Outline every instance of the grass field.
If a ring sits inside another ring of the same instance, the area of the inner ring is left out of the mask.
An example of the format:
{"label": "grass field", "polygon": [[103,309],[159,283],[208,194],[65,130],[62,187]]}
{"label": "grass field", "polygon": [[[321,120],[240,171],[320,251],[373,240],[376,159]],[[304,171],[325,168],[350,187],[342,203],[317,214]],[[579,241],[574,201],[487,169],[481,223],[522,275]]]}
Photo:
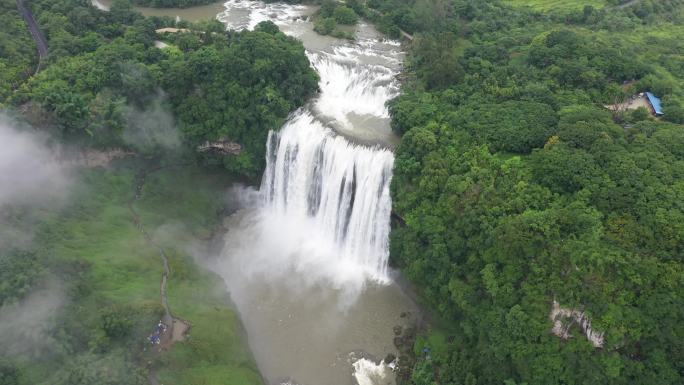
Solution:
{"label": "grass field", "polygon": [[164,245],[168,256],[171,270],[168,292],[169,304],[174,315],[190,322],[192,326],[187,340],[176,344],[173,349],[162,356],[159,379],[162,384],[226,384],[235,385],[260,383],[261,379],[250,353],[246,348],[244,332],[237,314],[233,309],[224,291],[225,285],[219,277],[198,268],[186,250],[187,246],[210,236],[210,232],[221,218],[225,188],[230,181],[223,171],[212,173],[193,167],[167,169],[150,175],[147,179],[140,203],[136,206],[140,209],[142,221],[155,237],[158,243]]}
{"label": "grass field", "polygon": [[161,383],[166,385],[207,384],[262,384],[261,378],[247,345],[242,326],[219,277],[198,267],[189,254],[185,246],[207,238],[220,218],[225,189],[231,181],[222,173],[209,173],[193,166],[166,170],[149,177],[141,198],[135,205],[147,230],[168,253],[171,273],[168,285],[169,302],[172,312],[192,325],[188,338],[157,357],[151,354],[147,340],[162,312],[159,296],[162,262],[157,250],[147,243],[133,222],[127,204],[133,195],[135,174],[140,164],[131,164],[108,170],[101,168],[81,171],[67,207],[43,213],[36,240],[51,270],[63,281],[68,298],[59,315],[52,333],[55,343],[51,355],[18,358],[15,365],[20,369],[20,384],[149,384],[146,367],[150,359]]}

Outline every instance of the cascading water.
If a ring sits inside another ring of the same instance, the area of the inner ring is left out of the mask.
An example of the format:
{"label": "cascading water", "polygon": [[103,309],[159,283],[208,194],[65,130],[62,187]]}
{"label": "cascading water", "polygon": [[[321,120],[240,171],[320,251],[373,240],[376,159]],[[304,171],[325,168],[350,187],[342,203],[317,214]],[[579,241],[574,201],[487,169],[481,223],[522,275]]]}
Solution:
{"label": "cascading water", "polygon": [[[387,282],[388,241],[391,204],[389,189],[392,174],[393,154],[388,148],[395,140],[388,125],[389,117],[386,102],[397,94],[396,68],[400,63],[400,53],[392,43],[375,39],[361,39],[355,44],[332,44],[324,49],[308,49],[307,54],[313,67],[320,75],[320,94],[309,106],[296,112],[279,131],[270,132],[267,147],[267,165],[260,190],[264,205],[258,209],[265,223],[261,228],[262,236],[272,238],[287,233],[290,240],[297,239],[292,249],[286,249],[281,242],[281,258],[268,257],[273,263],[262,262],[259,266],[268,266],[277,262],[283,270],[294,270],[301,274],[306,273],[308,281],[319,283],[328,280],[337,288],[358,292],[365,281]],[[289,33],[302,36],[302,32],[291,28],[300,26],[305,7],[245,0],[225,3],[233,13],[245,13],[249,16],[230,21],[227,14],[221,17],[232,29],[252,28],[259,22],[270,19],[281,25]],[[272,229],[272,223],[282,224],[287,230]],[[253,273],[259,273],[253,267],[243,266]],[[278,234],[266,233],[272,230]]]}
{"label": "cascading water", "polygon": [[[320,94],[305,107],[293,113],[282,128],[269,134],[267,146],[267,164],[259,190],[249,206],[228,219],[223,257],[215,268],[224,277],[244,321],[255,356],[264,375],[273,383],[297,383],[305,385],[348,384],[352,371],[358,383],[384,385],[391,382],[391,371],[383,364],[374,364],[388,353],[395,353],[393,326],[410,321],[399,314],[413,312],[413,306],[390,279],[387,266],[391,207],[389,188],[394,158],[391,149],[398,139],[391,132],[386,104],[399,90],[395,77],[401,65],[401,54],[396,43],[381,39],[369,25],[362,24],[355,43],[316,35],[305,15],[312,9],[302,5],[270,4],[249,0],[232,0],[226,3],[227,11],[218,17],[232,29],[253,28],[259,21],[272,20],[285,32],[303,39],[311,64],[320,76]],[[363,359],[349,353],[363,351]]]}
{"label": "cascading water", "polygon": [[389,150],[355,145],[321,125],[308,111],[300,111],[278,132],[270,132],[267,148],[267,168],[262,181],[261,191],[273,215],[290,218],[295,223],[306,224],[307,237],[334,245],[330,254],[318,257],[337,259],[326,263],[353,268],[349,273],[362,274],[369,278],[383,281],[387,279],[388,238],[391,201],[389,190],[393,159],[393,155]]}

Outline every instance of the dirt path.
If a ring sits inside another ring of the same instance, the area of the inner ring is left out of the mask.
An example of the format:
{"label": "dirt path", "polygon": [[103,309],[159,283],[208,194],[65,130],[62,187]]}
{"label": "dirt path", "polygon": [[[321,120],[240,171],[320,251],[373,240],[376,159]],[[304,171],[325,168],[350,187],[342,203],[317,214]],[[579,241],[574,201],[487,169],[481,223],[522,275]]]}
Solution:
{"label": "dirt path", "polygon": [[632,0],[622,4],[616,6],[617,9],[623,9],[631,6],[635,4],[640,2],[642,0]]}
{"label": "dirt path", "polygon": [[[160,301],[164,310],[164,314],[161,321],[169,328],[161,335],[161,339],[157,349],[155,349],[157,354],[170,348],[176,342],[183,341],[191,326],[189,322],[173,316],[168,302],[167,291],[168,279],[170,272],[168,258],[163,248],[155,242],[152,237],[146,230],[137,211],[135,210],[134,203],[141,198],[144,184],[148,175],[168,168],[184,166],[182,165],[171,165],[167,166],[159,166],[146,170],[141,170],[135,177],[134,196],[128,201],[128,207],[132,215],[133,222],[140,231],[148,244],[157,249],[162,260],[163,270],[160,285]],[[150,365],[149,369],[150,371],[149,380],[151,385],[156,385],[159,383],[154,370]]]}
{"label": "dirt path", "polygon": [[413,39],[413,36],[404,31],[405,30],[400,29],[400,31],[401,35],[410,41],[414,40]]}
{"label": "dirt path", "polygon": [[17,0],[17,8],[22,15],[36,44],[39,56],[39,63],[35,73],[40,71],[42,63],[48,57],[48,46],[46,38],[38,26],[29,7],[24,0]]}

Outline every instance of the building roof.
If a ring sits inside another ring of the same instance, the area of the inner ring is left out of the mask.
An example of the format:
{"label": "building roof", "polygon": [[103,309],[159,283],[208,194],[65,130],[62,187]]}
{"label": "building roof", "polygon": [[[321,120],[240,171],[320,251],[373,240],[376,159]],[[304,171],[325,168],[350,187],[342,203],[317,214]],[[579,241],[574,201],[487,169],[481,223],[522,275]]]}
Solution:
{"label": "building roof", "polygon": [[649,101],[653,108],[656,115],[662,115],[664,114],[662,110],[661,101],[660,99],[650,92],[646,92]]}

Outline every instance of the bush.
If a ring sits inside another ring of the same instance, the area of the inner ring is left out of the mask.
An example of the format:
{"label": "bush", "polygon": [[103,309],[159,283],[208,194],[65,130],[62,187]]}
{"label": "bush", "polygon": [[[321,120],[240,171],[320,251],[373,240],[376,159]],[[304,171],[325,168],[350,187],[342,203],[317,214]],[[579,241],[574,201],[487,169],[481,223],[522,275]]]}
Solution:
{"label": "bush", "polygon": [[630,112],[630,119],[632,122],[636,122],[640,121],[647,120],[650,115],[648,110],[645,107],[641,106],[636,109]]}
{"label": "bush", "polygon": [[341,24],[348,25],[355,25],[358,21],[358,17],[354,10],[345,6],[340,6],[342,7],[337,7],[334,11],[334,17],[337,22]]}
{"label": "bush", "polygon": [[332,17],[334,13],[336,6],[337,6],[335,1],[333,0],[325,0],[322,4],[320,9],[319,11],[320,15],[324,18]]}
{"label": "bush", "polygon": [[666,103],[664,107],[664,114],[663,118],[667,121],[680,124],[684,124],[684,109],[681,105],[674,103]]}
{"label": "bush", "polygon": [[322,35],[327,35],[332,33],[337,27],[337,23],[334,18],[324,18],[322,19],[318,19],[315,24],[314,29],[317,32]]}
{"label": "bush", "polygon": [[101,326],[108,338],[115,339],[123,338],[129,334],[133,325],[130,315],[130,311],[120,306],[113,305],[100,310]]}

